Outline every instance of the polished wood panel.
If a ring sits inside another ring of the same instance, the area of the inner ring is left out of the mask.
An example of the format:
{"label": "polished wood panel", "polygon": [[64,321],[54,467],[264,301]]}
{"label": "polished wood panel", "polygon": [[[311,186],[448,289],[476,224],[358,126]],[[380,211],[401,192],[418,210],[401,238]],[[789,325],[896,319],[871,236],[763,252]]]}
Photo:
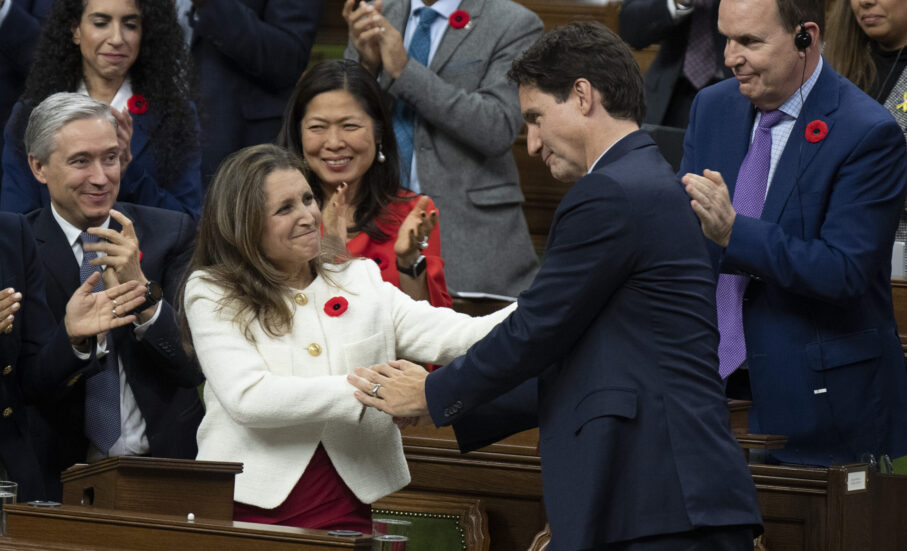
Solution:
{"label": "polished wood panel", "polygon": [[192,513],[198,518],[231,520],[233,513],[234,476],[242,471],[242,463],[203,461],[127,456],[109,458],[96,463],[75,465],[62,473],[63,491],[63,503],[67,505],[83,505],[116,510],[181,515]]}
{"label": "polished wood panel", "polygon": [[[907,510],[907,478],[868,472],[867,490],[847,491],[847,475],[869,470],[865,464],[826,468],[750,465],[765,525],[764,544],[769,551],[896,551],[907,538],[907,528],[903,511]],[[487,504],[492,549],[527,549],[545,527],[538,458],[536,454],[537,431],[527,431],[500,443],[466,454],[459,455],[453,433],[449,428],[415,427],[404,432],[404,445],[413,477],[413,487],[428,493],[469,495],[479,497]],[[746,423],[740,412],[746,412],[747,402],[730,403],[735,432],[742,446],[765,447],[783,446],[784,437],[767,435],[751,435],[744,433]]]}
{"label": "polished wood panel", "polygon": [[488,518],[491,549],[511,550],[528,549],[535,535],[546,526],[542,494],[540,461],[537,453],[538,431],[529,431],[518,434],[478,451],[460,454],[452,428],[410,427],[404,431],[403,442],[413,481],[406,489],[444,496],[462,496],[482,499]]}
{"label": "polished wood panel", "polygon": [[[52,508],[39,508],[23,505],[7,506],[9,536],[11,541],[67,549],[114,549],[122,551],[159,551],[165,549],[216,549],[220,551],[287,551],[368,550],[371,546],[371,536],[343,537],[331,536],[324,531],[239,522],[204,519],[189,521],[183,516],[128,512],[79,506],[63,506]],[[0,542],[8,543],[0,537]]]}

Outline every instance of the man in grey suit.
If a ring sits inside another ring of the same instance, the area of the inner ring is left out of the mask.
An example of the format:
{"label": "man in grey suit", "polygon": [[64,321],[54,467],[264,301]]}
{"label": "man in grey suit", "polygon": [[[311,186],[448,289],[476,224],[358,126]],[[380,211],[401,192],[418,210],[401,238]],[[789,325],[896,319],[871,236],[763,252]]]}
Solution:
{"label": "man in grey suit", "polygon": [[402,153],[410,149],[401,168],[407,188],[430,196],[438,208],[442,225],[442,246],[447,283],[453,291],[478,291],[515,296],[529,285],[538,267],[520,204],[524,201],[511,148],[522,126],[517,88],[505,77],[511,63],[541,35],[544,25],[533,12],[509,0],[377,0],[374,4],[361,3],[354,10],[354,0],[347,0],[343,13],[349,25],[350,43],[345,56],[357,60],[379,78],[382,87],[395,99],[395,130]]}

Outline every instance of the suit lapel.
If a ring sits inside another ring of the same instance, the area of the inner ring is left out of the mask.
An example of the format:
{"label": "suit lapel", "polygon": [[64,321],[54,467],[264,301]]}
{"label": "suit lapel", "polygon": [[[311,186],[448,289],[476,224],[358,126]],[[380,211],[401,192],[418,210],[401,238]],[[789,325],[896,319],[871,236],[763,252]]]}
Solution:
{"label": "suit lapel", "polygon": [[814,120],[821,120],[826,123],[830,132],[835,121],[828,115],[836,110],[839,102],[838,88],[835,82],[835,74],[830,68],[829,64],[825,61],[822,71],[806,101],[788,139],[787,143],[775,170],[761,215],[763,221],[778,222],[784,207],[796,185],[800,182],[806,170],[822,146],[824,142],[810,143],[805,138],[806,126]]}
{"label": "suit lapel", "polygon": [[437,75],[460,45],[474,29],[481,15],[486,0],[463,0],[458,9],[466,11],[469,15],[471,24],[464,28],[458,29],[448,26],[442,37],[441,41],[435,54],[430,64],[430,69]]}
{"label": "suit lapel", "polygon": [[[41,259],[48,274],[48,285],[52,284],[59,288],[60,296],[69,297],[79,285],[79,267],[75,260],[72,250],[62,230],[53,217],[50,207],[44,207],[35,219],[34,233]],[[50,305],[56,311],[59,305]],[[48,297],[52,296],[48,292]]]}
{"label": "suit lapel", "polygon": [[405,36],[405,31],[408,21],[411,8],[411,4],[410,0],[406,0],[396,3],[391,3],[387,10],[384,13],[385,16],[392,25],[399,30],[401,36]]}

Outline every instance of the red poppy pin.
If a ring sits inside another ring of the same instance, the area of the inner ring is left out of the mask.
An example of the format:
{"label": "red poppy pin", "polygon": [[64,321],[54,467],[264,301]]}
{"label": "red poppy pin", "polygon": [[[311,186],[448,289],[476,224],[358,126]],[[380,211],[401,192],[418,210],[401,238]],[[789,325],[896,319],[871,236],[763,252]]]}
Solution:
{"label": "red poppy pin", "polygon": [[456,10],[450,15],[449,20],[449,25],[456,29],[461,29],[469,26],[470,18],[468,12],[461,10]]}
{"label": "red poppy pin", "polygon": [[807,125],[805,132],[805,139],[811,143],[816,143],[824,139],[828,132],[827,124],[821,120],[814,120]]}
{"label": "red poppy pin", "polygon": [[127,104],[128,109],[132,114],[139,115],[146,113],[148,106],[147,101],[144,96],[139,94],[135,94],[128,99]]}
{"label": "red poppy pin", "polygon": [[348,309],[348,302],[343,296],[338,296],[332,298],[324,304],[324,312],[328,315],[334,317],[340,316],[342,314]]}

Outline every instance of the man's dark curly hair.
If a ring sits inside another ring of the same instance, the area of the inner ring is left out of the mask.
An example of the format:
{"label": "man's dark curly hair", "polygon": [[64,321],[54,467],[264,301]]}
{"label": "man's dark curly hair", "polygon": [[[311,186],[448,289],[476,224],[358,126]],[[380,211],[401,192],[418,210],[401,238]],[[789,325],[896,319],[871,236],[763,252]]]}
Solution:
{"label": "man's dark curly hair", "polygon": [[[185,168],[190,155],[200,147],[196,126],[190,123],[196,117],[190,102],[190,84],[191,74],[183,31],[178,23],[173,0],[134,0],[141,15],[142,34],[138,56],[129,73],[133,90],[147,99],[150,110],[160,119],[149,137],[155,155],[158,184],[168,189]],[[79,25],[87,0],[56,0],[39,41],[22,98],[31,109],[53,93],[76,91],[83,76],[81,50],[73,41],[73,29]],[[20,119],[22,135],[28,119],[28,112]]]}
{"label": "man's dark curly hair", "polygon": [[645,114],[645,104],[643,79],[630,49],[615,33],[598,22],[576,21],[546,33],[518,59],[514,60],[508,74],[509,79],[519,86],[535,87],[545,93],[553,96],[559,104],[566,101],[576,80],[584,77],[601,93],[603,106],[612,117],[634,121],[641,124]]}

